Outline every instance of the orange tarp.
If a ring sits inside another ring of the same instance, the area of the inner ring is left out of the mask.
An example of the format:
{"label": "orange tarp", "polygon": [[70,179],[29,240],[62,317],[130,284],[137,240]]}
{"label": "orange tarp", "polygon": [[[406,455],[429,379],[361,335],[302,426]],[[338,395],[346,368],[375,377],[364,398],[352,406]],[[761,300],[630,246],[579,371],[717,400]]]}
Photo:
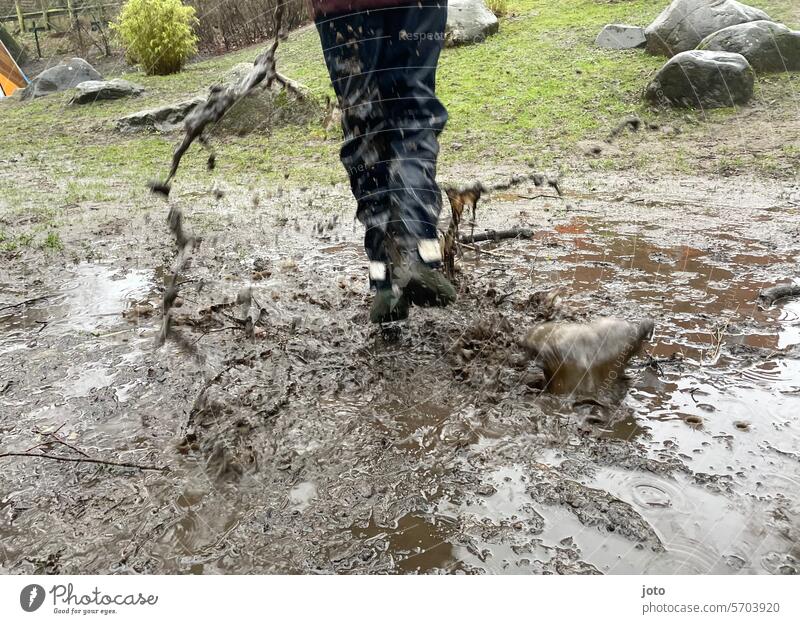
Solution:
{"label": "orange tarp", "polygon": [[27,84],[27,80],[15,61],[10,55],[4,44],[0,41],[0,89],[3,95],[8,96],[12,95],[15,90],[19,88],[24,88]]}

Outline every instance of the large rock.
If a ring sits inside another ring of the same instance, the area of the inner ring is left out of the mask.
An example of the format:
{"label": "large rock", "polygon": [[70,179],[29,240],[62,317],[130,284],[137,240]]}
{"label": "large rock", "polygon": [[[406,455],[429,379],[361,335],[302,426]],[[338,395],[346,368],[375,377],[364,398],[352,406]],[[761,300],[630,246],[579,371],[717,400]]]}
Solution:
{"label": "large rock", "polygon": [[[272,127],[284,125],[302,125],[314,120],[320,120],[324,114],[321,105],[310,93],[307,88],[297,82],[286,79],[290,84],[291,88],[287,90],[276,82],[269,89],[263,88],[257,89],[234,105],[213,129],[215,133],[246,134],[257,132],[268,133]],[[223,83],[227,85],[240,80],[252,70],[254,64],[245,62],[235,65],[225,77]]]}
{"label": "large rock", "polygon": [[621,24],[610,24],[605,26],[596,38],[596,45],[601,48],[618,50],[640,48],[645,46],[647,41],[644,29],[640,27]]}
{"label": "large rock", "polygon": [[793,31],[784,25],[764,20],[759,20],[722,29],[704,39],[698,47],[705,50],[733,52],[743,55],[757,72],[784,71],[800,71],[800,31]]}
{"label": "large rock", "polygon": [[771,20],[765,12],[733,0],[674,0],[646,30],[648,53],[670,56],[695,48],[707,36],[726,27],[758,20]]}
{"label": "large rock", "polygon": [[[301,125],[322,119],[322,107],[304,86],[294,81],[284,78],[292,87],[288,90],[274,82],[270,89],[259,88],[235,104],[211,129],[215,134],[247,134],[255,132],[269,132],[273,126],[295,124]],[[117,129],[122,132],[147,131],[170,132],[180,128],[187,115],[199,104],[206,101],[206,96],[198,96],[183,101],[130,114],[117,120]],[[223,79],[220,88],[240,80],[253,69],[253,63],[241,63],[234,66]]]}
{"label": "large rock", "polygon": [[488,9],[482,0],[449,0],[447,20],[445,32],[445,40],[447,45],[457,45],[483,42],[489,36],[499,31],[499,23],[497,17]]}
{"label": "large rock", "polygon": [[27,100],[74,88],[82,82],[95,80],[96,81],[104,79],[89,63],[80,58],[72,58],[44,71],[31,81],[29,85],[22,92],[22,99]]}
{"label": "large rock", "polygon": [[653,104],[700,108],[714,108],[727,107],[746,103],[753,95],[755,77],[753,69],[742,54],[694,50],[681,53],[669,60],[646,89],[645,98]]}
{"label": "large rock", "polygon": [[169,132],[177,129],[185,118],[197,105],[206,99],[198,96],[190,99],[156,108],[139,111],[125,116],[119,119],[116,124],[117,129],[122,132],[148,131]]}
{"label": "large rock", "polygon": [[71,98],[70,103],[75,104],[90,104],[100,100],[114,100],[132,96],[138,95],[144,92],[143,87],[132,83],[122,79],[115,79],[107,81],[100,81],[92,80],[83,82],[77,85],[75,95]]}

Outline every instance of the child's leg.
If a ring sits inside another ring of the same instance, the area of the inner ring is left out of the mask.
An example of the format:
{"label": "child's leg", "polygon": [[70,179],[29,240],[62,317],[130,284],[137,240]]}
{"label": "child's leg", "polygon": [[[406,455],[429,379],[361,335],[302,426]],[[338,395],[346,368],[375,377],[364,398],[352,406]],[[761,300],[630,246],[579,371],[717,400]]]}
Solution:
{"label": "child's leg", "polygon": [[386,113],[388,151],[392,160],[389,169],[389,182],[392,192],[392,223],[389,229],[405,249],[419,249],[423,261],[434,265],[440,258],[437,237],[437,223],[442,204],[441,193],[436,181],[436,163],[439,151],[438,136],[447,122],[447,112],[435,94],[435,76],[440,53],[443,47],[447,10],[446,2],[422,0],[421,4],[397,8],[383,12],[384,33],[387,37],[381,50],[380,90]]}
{"label": "child's leg", "polygon": [[389,276],[386,272],[387,257],[384,247],[384,240],[389,217],[389,196],[388,153],[384,131],[386,127],[386,112],[383,107],[378,86],[378,64],[385,40],[382,36],[383,17],[380,12],[355,12],[350,14],[318,19],[316,23],[330,77],[342,111],[342,125],[344,137],[340,151],[340,158],[349,176],[352,192],[358,203],[357,217],[366,226],[365,247],[371,263],[371,282],[378,287],[388,285]]}

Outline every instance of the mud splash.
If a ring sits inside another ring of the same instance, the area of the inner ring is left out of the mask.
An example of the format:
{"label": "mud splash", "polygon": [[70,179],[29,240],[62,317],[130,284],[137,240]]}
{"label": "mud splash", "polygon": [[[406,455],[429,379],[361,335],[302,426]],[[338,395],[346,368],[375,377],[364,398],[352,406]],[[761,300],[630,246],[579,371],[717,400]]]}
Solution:
{"label": "mud splash", "polygon": [[[121,316],[131,305],[157,304],[165,285],[162,269],[87,265],[42,273],[38,287],[22,274],[4,277],[3,302],[38,295],[53,297],[1,316],[0,446],[4,451],[29,449],[57,426],[64,440],[80,449],[130,461],[168,464],[167,474],[30,459],[4,460],[0,506],[0,566],[9,572],[604,573],[793,573],[798,570],[800,425],[798,301],[786,301],[765,310],[757,302],[763,287],[792,279],[797,253],[795,242],[780,233],[797,227],[797,215],[788,209],[769,221],[709,219],[702,227],[678,228],[656,207],[567,193],[567,200],[484,202],[485,228],[531,228],[531,240],[479,243],[484,252],[464,251],[458,261],[460,302],[447,311],[413,310],[412,320],[390,337],[367,325],[366,263],[359,251],[359,233],[344,213],[320,229],[317,216],[300,211],[291,219],[254,221],[244,210],[224,217],[231,240],[207,238],[188,272],[181,314],[190,317],[250,286],[268,319],[260,336],[198,327],[187,332],[206,356],[201,365],[170,344],[153,351],[159,318]],[[560,286],[571,318],[654,318],[657,332],[646,354],[631,360],[630,379],[602,401],[538,393],[532,370],[516,345],[541,312],[542,293]],[[708,202],[687,207],[696,221]]]}

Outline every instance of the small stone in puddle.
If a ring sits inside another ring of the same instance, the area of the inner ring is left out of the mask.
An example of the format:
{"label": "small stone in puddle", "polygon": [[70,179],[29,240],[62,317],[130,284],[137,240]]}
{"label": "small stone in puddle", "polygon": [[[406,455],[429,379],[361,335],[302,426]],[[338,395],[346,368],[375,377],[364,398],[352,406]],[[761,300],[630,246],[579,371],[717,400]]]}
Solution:
{"label": "small stone in puddle", "polygon": [[483,484],[479,485],[476,491],[479,495],[484,496],[491,496],[496,493],[497,490],[490,484]]}

